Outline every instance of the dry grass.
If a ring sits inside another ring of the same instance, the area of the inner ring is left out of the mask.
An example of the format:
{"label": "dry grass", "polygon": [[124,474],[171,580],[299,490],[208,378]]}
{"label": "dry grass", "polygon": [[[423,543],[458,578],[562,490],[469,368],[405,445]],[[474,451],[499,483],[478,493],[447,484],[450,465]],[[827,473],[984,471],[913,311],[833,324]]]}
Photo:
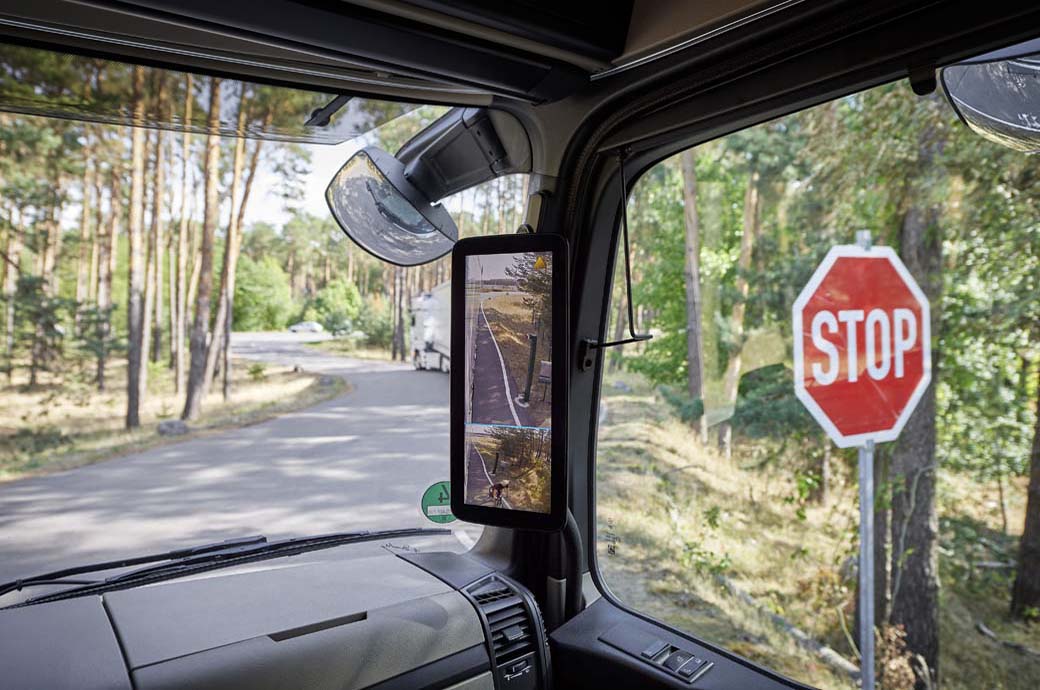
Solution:
{"label": "dry grass", "polygon": [[[510,481],[507,498],[513,507],[520,510],[526,510],[547,513],[550,509],[550,484],[551,476],[549,466],[538,460],[529,460],[526,467],[517,466],[507,458],[502,458],[494,476],[496,482],[505,479]],[[494,458],[500,447],[500,441],[490,436],[473,436],[472,441],[489,465],[489,471],[493,470]]]}
{"label": "dry grass", "polygon": [[328,353],[366,360],[391,361],[391,350],[364,345],[358,345],[349,338],[336,338],[334,339],[304,343],[309,347]]}
{"label": "dry grass", "polygon": [[131,432],[124,429],[126,402],[125,361],[114,361],[109,368],[107,391],[99,392],[89,380],[89,374],[45,377],[36,389],[28,389],[17,372],[12,383],[2,387],[3,404],[0,408],[0,481],[53,472],[105,460],[118,455],[188,438],[198,434],[255,423],[279,414],[308,406],[342,393],[347,385],[341,378],[294,372],[289,369],[239,360],[234,361],[231,400],[225,403],[218,385],[203,402],[201,419],[189,424],[191,433],[175,437],[160,437],[156,430],[160,421],[178,418],[183,406],[183,397],[174,394],[172,373],[165,365],[150,365],[147,395],[141,408],[141,427]]}
{"label": "dry grass", "polygon": [[[672,417],[666,403],[637,378],[624,375],[619,388],[609,379],[603,387],[609,415],[600,432],[598,451],[598,559],[606,582],[624,602],[792,677],[820,688],[853,688],[853,683],[776,628],[766,615],[729,594],[715,579],[720,574],[751,595],[764,611],[778,614],[857,664],[854,653],[842,629],[842,616],[851,628],[855,590],[853,562],[858,516],[852,463],[835,456],[833,482],[827,504],[801,500],[791,473],[757,461],[762,451],[742,440],[732,461],[701,443],[691,429]],[[943,688],[1035,688],[1040,686],[1040,662],[986,640],[974,630],[974,621],[982,619],[1002,638],[1040,648],[1040,629],[1007,620],[1007,584],[988,575],[967,580],[953,565],[964,544],[949,544],[951,527],[943,530],[942,666]],[[976,529],[992,529],[1000,523],[990,501],[969,478],[942,473],[940,509],[944,526],[969,519]],[[1021,526],[1024,485],[1011,489],[1010,524]]]}

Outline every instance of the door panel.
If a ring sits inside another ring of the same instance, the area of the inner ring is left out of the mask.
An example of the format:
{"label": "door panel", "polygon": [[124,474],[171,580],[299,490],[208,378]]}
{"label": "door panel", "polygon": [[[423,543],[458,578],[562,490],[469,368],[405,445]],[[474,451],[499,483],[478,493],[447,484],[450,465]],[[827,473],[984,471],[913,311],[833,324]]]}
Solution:
{"label": "door panel", "polygon": [[[784,688],[804,689],[809,687],[756,667],[746,660],[694,641],[674,630],[623,610],[604,596],[550,635],[555,683],[557,687],[574,689],[589,688],[624,687],[712,690],[778,690]],[[695,658],[685,662],[687,654]]]}

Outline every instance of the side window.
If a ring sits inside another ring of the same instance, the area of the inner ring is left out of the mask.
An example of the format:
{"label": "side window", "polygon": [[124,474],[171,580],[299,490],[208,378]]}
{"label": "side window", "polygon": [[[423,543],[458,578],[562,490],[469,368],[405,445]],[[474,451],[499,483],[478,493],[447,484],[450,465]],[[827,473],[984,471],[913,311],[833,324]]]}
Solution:
{"label": "side window", "polygon": [[[856,688],[858,510],[856,448],[836,448],[794,394],[792,305],[829,248],[853,242],[860,229],[897,252],[931,303],[933,380],[897,441],[876,447],[875,585],[879,682],[884,688],[911,688],[926,671],[948,688],[1038,687],[1040,668],[1007,645],[1040,649],[1036,607],[1009,617],[1010,596],[1016,572],[1022,529],[1040,531],[1026,516],[1028,474],[1040,444],[1036,415],[1040,366],[1037,287],[1040,257],[1037,160],[981,139],[962,125],[941,96],[916,97],[906,84],[892,84],[838,100],[707,143],[660,162],[636,182],[629,200],[635,330],[654,334],[653,340],[605,352],[597,457],[597,564],[603,583],[622,603],[815,687]],[[620,337],[628,325],[622,256],[617,256],[607,336]]]}

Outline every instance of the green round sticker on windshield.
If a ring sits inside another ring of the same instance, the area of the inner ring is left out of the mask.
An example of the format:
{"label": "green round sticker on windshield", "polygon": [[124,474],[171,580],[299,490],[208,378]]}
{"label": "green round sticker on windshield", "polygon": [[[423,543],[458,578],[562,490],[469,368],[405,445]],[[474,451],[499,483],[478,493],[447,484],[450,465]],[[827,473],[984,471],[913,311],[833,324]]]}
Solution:
{"label": "green round sticker on windshield", "polygon": [[455,516],[451,513],[450,498],[450,481],[441,481],[430,486],[423,494],[421,500],[421,509],[426,518],[435,523],[442,524],[452,522],[456,520]]}

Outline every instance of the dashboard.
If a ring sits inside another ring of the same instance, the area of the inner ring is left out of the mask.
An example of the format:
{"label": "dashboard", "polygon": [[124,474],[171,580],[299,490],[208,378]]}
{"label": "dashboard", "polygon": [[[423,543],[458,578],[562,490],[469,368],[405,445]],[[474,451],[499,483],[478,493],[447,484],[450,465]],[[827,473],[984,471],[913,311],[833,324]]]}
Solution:
{"label": "dashboard", "polygon": [[0,611],[0,674],[5,688],[123,688],[141,690],[173,688],[298,688],[331,689],[452,688],[458,690],[545,688],[548,675],[547,639],[537,606],[527,589],[467,556],[444,552],[392,552],[373,547],[361,553],[351,547],[271,560],[120,591]]}

